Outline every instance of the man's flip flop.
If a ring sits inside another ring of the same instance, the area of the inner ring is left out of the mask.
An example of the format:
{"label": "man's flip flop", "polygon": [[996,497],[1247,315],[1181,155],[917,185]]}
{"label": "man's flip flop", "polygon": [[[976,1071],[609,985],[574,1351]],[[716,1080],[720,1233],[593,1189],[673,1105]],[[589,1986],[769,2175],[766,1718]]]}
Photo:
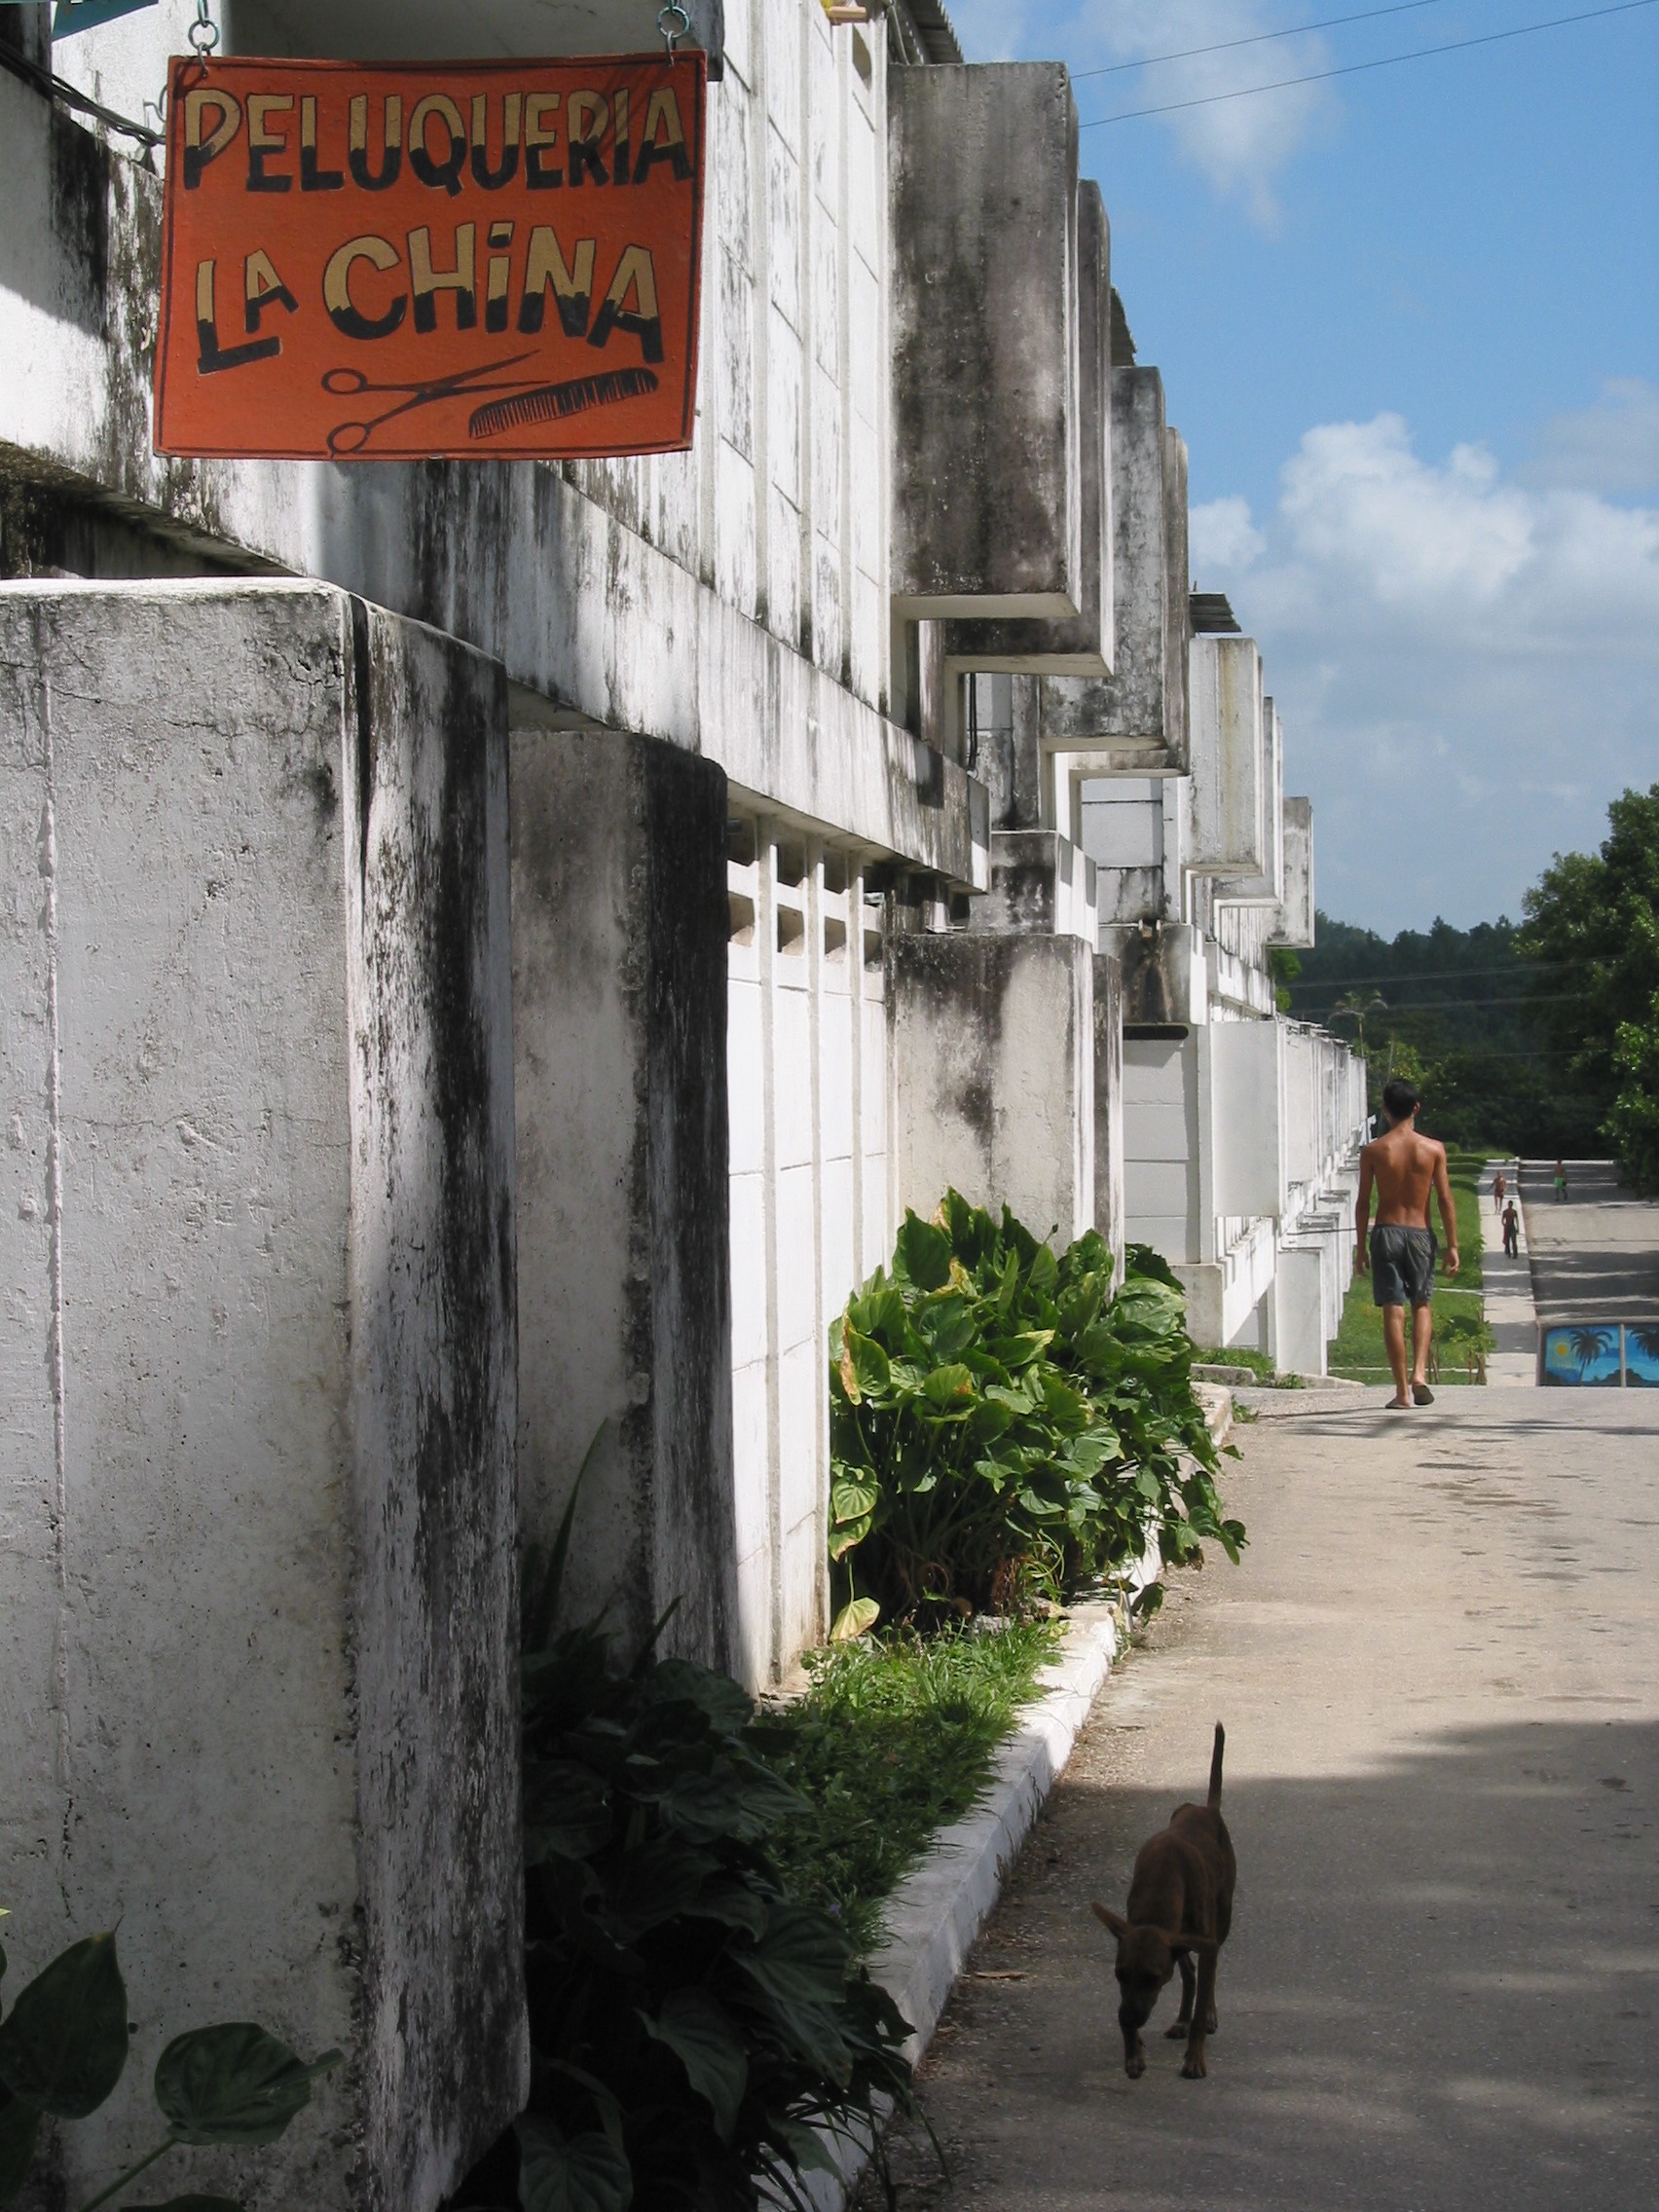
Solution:
{"label": "man's flip flop", "polygon": [[1414,1402],[1419,1406],[1434,1404],[1433,1391],[1424,1383],[1415,1382],[1411,1385]]}
{"label": "man's flip flop", "polygon": [[1385,1410],[1412,1410],[1412,1401],[1408,1398],[1395,1397],[1387,1401]]}

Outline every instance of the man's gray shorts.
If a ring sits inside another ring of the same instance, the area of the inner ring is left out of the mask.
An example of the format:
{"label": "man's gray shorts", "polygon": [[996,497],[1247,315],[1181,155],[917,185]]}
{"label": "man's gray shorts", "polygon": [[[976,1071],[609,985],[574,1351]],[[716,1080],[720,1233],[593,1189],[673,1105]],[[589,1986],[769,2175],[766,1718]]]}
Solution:
{"label": "man's gray shorts", "polygon": [[1432,1232],[1426,1228],[1381,1224],[1370,1231],[1371,1272],[1375,1306],[1380,1307],[1409,1305],[1415,1309],[1431,1304],[1437,1244]]}

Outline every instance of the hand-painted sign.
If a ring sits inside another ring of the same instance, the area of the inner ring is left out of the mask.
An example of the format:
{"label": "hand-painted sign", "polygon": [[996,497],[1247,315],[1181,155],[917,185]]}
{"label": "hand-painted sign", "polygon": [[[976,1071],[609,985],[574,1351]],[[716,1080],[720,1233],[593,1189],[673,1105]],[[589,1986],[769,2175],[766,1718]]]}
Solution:
{"label": "hand-painted sign", "polygon": [[362,66],[322,61],[174,59],[170,80],[162,316],[156,370],[156,449],[164,454],[235,458],[592,457],[687,448],[694,413],[704,145],[706,57],[684,50],[677,56]]}

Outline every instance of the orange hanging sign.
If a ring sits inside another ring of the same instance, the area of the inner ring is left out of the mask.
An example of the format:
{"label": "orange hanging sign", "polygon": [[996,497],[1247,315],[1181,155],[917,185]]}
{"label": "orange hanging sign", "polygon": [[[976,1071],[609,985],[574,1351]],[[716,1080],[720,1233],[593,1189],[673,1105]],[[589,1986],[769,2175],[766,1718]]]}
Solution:
{"label": "orange hanging sign", "polygon": [[682,450],[691,444],[695,395],[707,58],[690,50],[679,55],[392,66],[245,58],[171,63],[162,317],[157,353],[155,448],[166,455],[233,458],[349,459],[591,457]]}

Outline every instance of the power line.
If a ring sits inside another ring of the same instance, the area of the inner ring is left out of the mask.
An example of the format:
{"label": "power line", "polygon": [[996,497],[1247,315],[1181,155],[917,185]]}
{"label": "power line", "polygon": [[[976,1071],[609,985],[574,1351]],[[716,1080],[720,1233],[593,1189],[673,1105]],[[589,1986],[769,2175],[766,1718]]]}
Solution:
{"label": "power line", "polygon": [[[1392,1014],[1434,1013],[1449,1009],[1488,1009],[1497,1011],[1538,1005],[1578,1002],[1582,999],[1582,992],[1573,991],[1537,997],[1493,999],[1462,998],[1416,1001],[1409,1003],[1393,1003],[1379,1011]],[[1354,1011],[1333,1007],[1331,1015],[1345,1014],[1352,1019]]]}
{"label": "power line", "polygon": [[1207,46],[1071,72],[1072,80],[1077,81],[1231,50],[1245,46],[1308,34],[1322,29],[1416,10],[1430,5],[1439,4],[1439,0],[1396,0],[1396,4],[1285,29],[1267,31]]}
{"label": "power line", "polygon": [[1617,0],[1617,4],[1466,39],[1456,40],[1392,56],[1352,63],[1285,80],[1118,113],[1081,124],[1081,129],[1101,127],[1126,120],[1156,116],[1244,97],[1275,90],[1293,88],[1453,52],[1496,43],[1536,32],[1651,7],[1656,0]]}
{"label": "power line", "polygon": [[1430,982],[1458,982],[1491,976],[1524,977],[1535,972],[1578,965],[1569,961],[1529,961],[1494,968],[1445,970],[1403,975],[1395,974],[1350,977],[1302,977],[1292,979],[1287,987],[1293,990],[1342,990],[1384,984],[1401,984]]}

